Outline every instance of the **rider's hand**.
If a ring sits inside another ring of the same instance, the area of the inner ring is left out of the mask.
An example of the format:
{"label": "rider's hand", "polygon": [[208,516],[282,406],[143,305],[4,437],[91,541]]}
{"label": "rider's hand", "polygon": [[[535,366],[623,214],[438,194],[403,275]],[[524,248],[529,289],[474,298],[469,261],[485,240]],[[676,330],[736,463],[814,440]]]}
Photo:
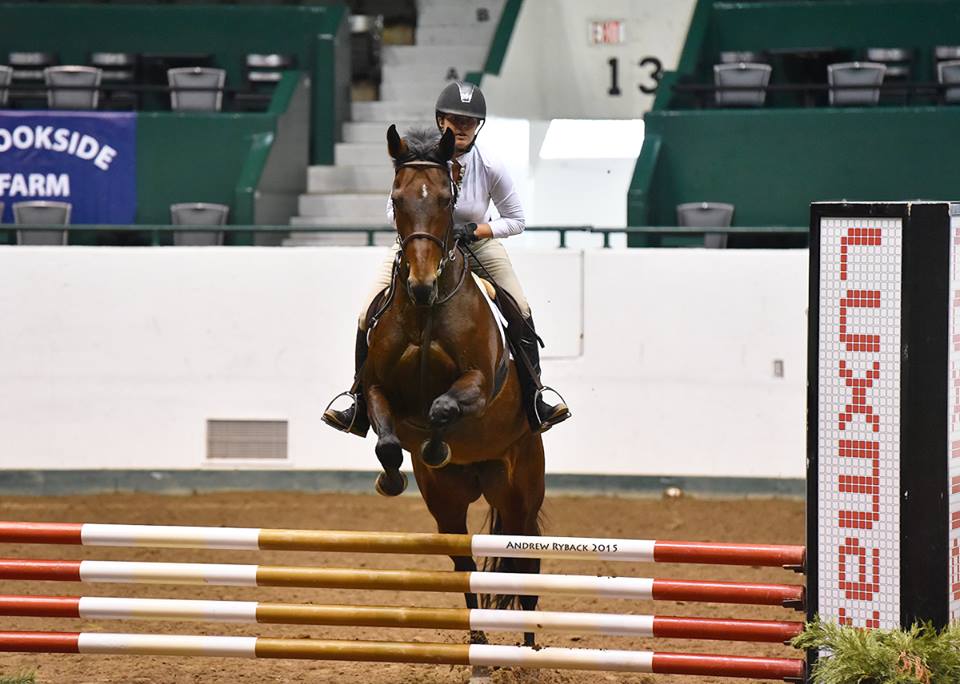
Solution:
{"label": "rider's hand", "polygon": [[455,224],[453,228],[453,237],[462,244],[468,244],[476,241],[480,238],[476,234],[477,224],[473,222],[469,223],[461,224]]}

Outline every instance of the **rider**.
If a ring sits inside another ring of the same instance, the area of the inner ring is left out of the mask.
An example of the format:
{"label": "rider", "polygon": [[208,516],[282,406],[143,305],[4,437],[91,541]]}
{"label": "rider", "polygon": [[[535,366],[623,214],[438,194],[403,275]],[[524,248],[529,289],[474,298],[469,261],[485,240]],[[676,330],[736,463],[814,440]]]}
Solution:
{"label": "rider", "polygon": [[[471,270],[482,276],[490,274],[498,287],[497,304],[508,323],[507,332],[513,347],[530,361],[529,367],[518,358],[516,365],[523,392],[523,398],[533,431],[539,433],[570,417],[569,409],[562,401],[555,405],[547,404],[538,391],[540,371],[538,340],[527,300],[500,239],[521,233],[525,226],[523,211],[512,180],[502,164],[481,151],[476,145],[477,134],[485,121],[486,107],[484,96],[477,85],[461,82],[451,82],[441,92],[436,102],[435,117],[439,130],[451,129],[456,137],[456,154],[451,164],[452,178],[460,189],[454,212],[454,236],[473,251],[469,259]],[[364,437],[369,429],[369,423],[359,382],[360,370],[367,355],[367,313],[368,305],[361,312],[356,340],[356,379],[350,394],[356,395],[357,403],[343,410],[327,409],[322,420],[335,428]],[[391,284],[397,244],[380,270],[370,301]],[[390,222],[394,221],[392,202],[387,198],[387,215]],[[491,199],[500,217],[494,219],[489,209]]]}

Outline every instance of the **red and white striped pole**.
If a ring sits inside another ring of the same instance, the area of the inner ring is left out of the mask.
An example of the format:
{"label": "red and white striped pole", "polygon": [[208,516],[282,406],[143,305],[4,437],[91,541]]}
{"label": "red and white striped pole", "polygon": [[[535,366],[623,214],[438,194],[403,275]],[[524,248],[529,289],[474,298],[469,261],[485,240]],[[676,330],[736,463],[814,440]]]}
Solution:
{"label": "red and white striped pole", "polygon": [[801,546],[563,537],[542,537],[499,535],[451,535],[416,533],[304,530],[136,525],[26,522],[0,522],[0,543],[63,544],[98,546],[189,548],[252,550],[287,550],[419,554],[485,557],[548,558],[642,562],[696,563],[803,568],[805,548]]}
{"label": "red and white striped pole", "polygon": [[592,613],[575,613],[535,611],[297,604],[258,602],[98,597],[0,595],[0,615],[6,616],[119,620],[180,620],[277,624],[296,624],[495,631],[552,632],[574,631],[605,635],[784,643],[799,635],[804,625],[800,622],[745,620]]}
{"label": "red and white striped pole", "polygon": [[250,637],[94,633],[26,632],[0,632],[0,651],[51,653],[158,655],[167,656],[199,656],[434,664],[503,667],[519,667],[735,677],[770,680],[801,681],[805,671],[804,661],[797,659],[769,658],[596,649],[577,649],[546,647],[537,649],[516,646],[314,640],[310,639],[274,639]]}
{"label": "red and white striped pole", "polygon": [[147,584],[196,584],[238,586],[277,586],[337,589],[410,591],[524,595],[557,594],[617,598],[774,605],[803,609],[805,589],[800,585],[768,584],[575,575],[550,575],[491,572],[377,570],[255,565],[73,560],[0,559],[0,580],[95,582]]}

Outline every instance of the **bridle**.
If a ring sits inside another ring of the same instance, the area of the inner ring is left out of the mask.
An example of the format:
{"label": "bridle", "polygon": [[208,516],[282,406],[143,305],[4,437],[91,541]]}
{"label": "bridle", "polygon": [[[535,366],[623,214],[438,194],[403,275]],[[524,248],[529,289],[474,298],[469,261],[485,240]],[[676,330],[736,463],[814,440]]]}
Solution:
{"label": "bridle", "polygon": [[[453,218],[454,210],[459,194],[459,189],[453,180],[448,164],[430,160],[415,159],[396,163],[394,168],[421,168],[430,167],[441,168],[446,172],[451,191],[452,198],[449,207],[449,222],[443,238],[424,231],[415,231],[400,240],[398,235],[399,247],[394,267],[394,277],[403,260],[406,247],[415,239],[426,239],[432,241],[440,247],[442,256],[437,269],[436,276],[438,280],[447,264],[456,261],[458,250],[464,258],[463,248],[456,239],[449,245],[454,223]],[[468,269],[465,263],[456,286],[449,293],[433,302],[430,306],[442,305],[451,299],[459,290],[465,280]]]}

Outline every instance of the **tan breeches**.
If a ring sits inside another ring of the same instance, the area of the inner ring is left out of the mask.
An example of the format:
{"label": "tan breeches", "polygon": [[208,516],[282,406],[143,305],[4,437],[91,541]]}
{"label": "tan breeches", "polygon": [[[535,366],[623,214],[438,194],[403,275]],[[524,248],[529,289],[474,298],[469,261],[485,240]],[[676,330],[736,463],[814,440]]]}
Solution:
{"label": "tan breeches", "polygon": [[[469,245],[479,261],[495,280],[498,286],[507,291],[517,302],[525,318],[530,316],[530,309],[522,288],[505,249],[499,239],[484,239]],[[359,316],[359,328],[366,329],[365,320],[368,309],[375,296],[390,285],[393,265],[399,245],[395,243],[390,252],[377,271],[375,283],[364,304]],[[472,271],[481,277],[485,277],[483,271],[472,257],[468,257]]]}

